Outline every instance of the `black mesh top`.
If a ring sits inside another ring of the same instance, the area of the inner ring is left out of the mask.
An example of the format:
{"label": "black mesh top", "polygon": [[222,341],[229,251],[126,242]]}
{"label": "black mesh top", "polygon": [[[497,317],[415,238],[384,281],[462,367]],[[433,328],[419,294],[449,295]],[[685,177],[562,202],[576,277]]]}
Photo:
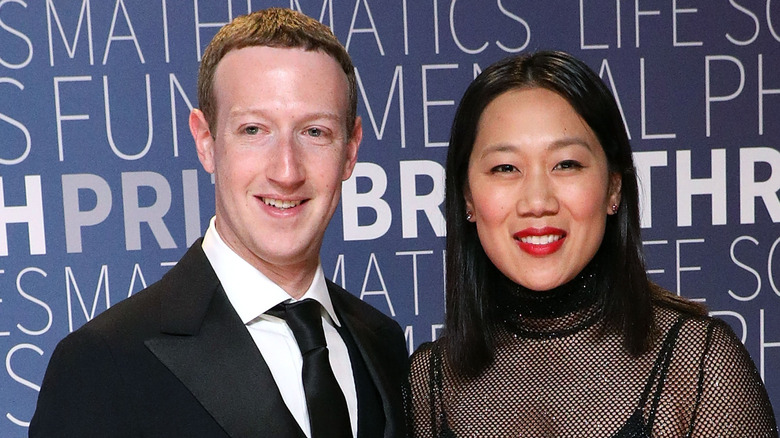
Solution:
{"label": "black mesh top", "polygon": [[582,298],[582,290],[569,296],[550,296],[536,302],[521,304],[525,298],[516,295],[514,306],[524,306],[523,317],[517,316],[518,312],[508,312],[498,328],[495,360],[475,378],[455,375],[444,359],[442,342],[426,343],[413,354],[410,375],[410,394],[407,398],[410,432],[415,437],[779,437],[773,411],[761,379],[745,348],[727,324],[717,319],[690,316],[656,305],[654,312],[658,333],[647,352],[637,357],[624,350],[621,335],[604,331],[597,304]]}

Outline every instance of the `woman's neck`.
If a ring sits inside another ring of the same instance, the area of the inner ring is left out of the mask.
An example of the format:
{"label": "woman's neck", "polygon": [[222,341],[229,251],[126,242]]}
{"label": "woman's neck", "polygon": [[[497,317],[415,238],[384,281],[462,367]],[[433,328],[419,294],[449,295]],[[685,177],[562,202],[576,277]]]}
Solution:
{"label": "woman's neck", "polygon": [[522,336],[539,337],[554,337],[572,333],[591,325],[600,315],[601,305],[597,303],[599,295],[597,291],[597,265],[592,261],[573,280],[547,291],[534,291],[513,283],[496,297],[497,307],[497,314],[502,323],[511,331]]}

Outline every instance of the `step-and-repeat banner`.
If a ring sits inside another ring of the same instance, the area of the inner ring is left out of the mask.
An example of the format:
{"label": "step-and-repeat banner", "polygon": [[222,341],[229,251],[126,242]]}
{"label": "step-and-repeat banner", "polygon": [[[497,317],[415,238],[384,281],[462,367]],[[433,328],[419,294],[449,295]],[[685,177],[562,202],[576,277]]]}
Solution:
{"label": "step-and-repeat banner", "polygon": [[214,210],[213,181],[199,165],[187,125],[188,112],[196,103],[196,73],[203,50],[220,25],[245,12],[276,5],[298,9],[330,26],[352,55],[358,71],[359,105],[365,133],[353,179],[344,183],[343,198],[326,237],[321,259],[327,276],[397,320],[405,330],[409,349],[437,337],[442,330],[444,295],[443,169],[450,125],[458,100],[472,78],[489,64],[508,55],[540,49],[564,49],[583,59],[602,77],[617,98],[631,139],[642,184],[642,220],[648,268],[653,280],[680,295],[706,303],[712,312],[729,323],[748,348],[767,386],[776,412],[780,413],[780,129],[780,1],[762,0],[255,0],[0,0],[0,359],[0,437],[23,437],[30,419],[47,362],[57,342],[107,308],[159,279],[205,229]]}

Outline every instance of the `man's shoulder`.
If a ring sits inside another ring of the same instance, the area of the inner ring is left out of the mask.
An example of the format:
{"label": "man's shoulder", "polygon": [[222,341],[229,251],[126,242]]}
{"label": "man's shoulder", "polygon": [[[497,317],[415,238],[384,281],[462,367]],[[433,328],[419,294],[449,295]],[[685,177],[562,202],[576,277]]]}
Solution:
{"label": "man's shoulder", "polygon": [[360,320],[369,325],[398,326],[398,323],[392,318],[371,305],[365,302],[353,294],[345,290],[345,289],[329,280],[326,280],[337,313],[348,313],[357,316]]}
{"label": "man's shoulder", "polygon": [[137,335],[152,329],[154,322],[159,321],[160,298],[162,293],[159,281],[125,299],[112,305],[69,335],[68,338],[75,338],[87,336],[99,336],[106,339],[114,338],[118,336],[126,337]]}
{"label": "man's shoulder", "polygon": [[138,335],[142,336],[147,335],[151,332],[159,331],[161,318],[166,307],[176,307],[176,301],[193,300],[192,292],[199,287],[211,287],[218,282],[215,276],[209,276],[203,263],[208,263],[201,250],[198,242],[185,253],[181,260],[158,280],[142,290],[116,303],[92,319],[71,335],[78,336],[84,332],[90,332],[109,337],[115,336],[132,337]]}
{"label": "man's shoulder", "polygon": [[335,310],[342,322],[350,331],[357,342],[362,346],[374,367],[385,370],[391,381],[397,381],[400,388],[405,382],[409,364],[408,353],[403,330],[397,321],[340,287],[328,281],[328,286]]}

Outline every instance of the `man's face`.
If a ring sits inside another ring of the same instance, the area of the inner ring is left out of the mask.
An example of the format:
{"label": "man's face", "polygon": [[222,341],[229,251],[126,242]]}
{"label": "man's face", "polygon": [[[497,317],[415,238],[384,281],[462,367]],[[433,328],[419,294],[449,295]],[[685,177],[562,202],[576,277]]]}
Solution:
{"label": "man's face", "polygon": [[322,52],[297,49],[254,46],[231,51],[218,63],[214,78],[214,94],[216,101],[216,126],[209,127],[199,110],[194,110],[189,121],[204,170],[215,174],[216,227],[223,240],[238,254],[273,280],[290,275],[312,272],[319,262],[319,253],[324,233],[339,200],[342,181],[349,178],[354,167],[362,130],[359,118],[349,133],[346,124],[348,108],[347,77],[336,61]]}

